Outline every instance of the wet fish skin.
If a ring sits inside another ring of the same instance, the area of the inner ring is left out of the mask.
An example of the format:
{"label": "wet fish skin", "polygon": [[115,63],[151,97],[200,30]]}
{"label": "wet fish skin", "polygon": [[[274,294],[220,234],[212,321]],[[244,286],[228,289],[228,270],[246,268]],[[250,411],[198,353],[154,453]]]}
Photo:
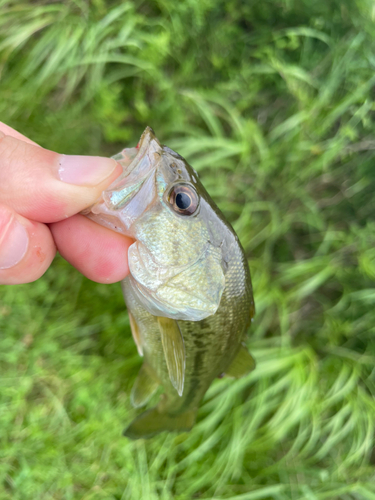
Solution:
{"label": "wet fish skin", "polygon": [[[254,305],[249,268],[241,245],[234,231],[206,191],[192,167],[178,154],[159,143],[151,129],[147,128],[141,139],[139,150],[128,149],[115,157],[123,166],[124,174],[104,193],[102,198],[86,215],[106,226],[133,237],[137,241],[129,248],[129,265],[131,274],[122,283],[124,297],[131,317],[132,331],[139,351],[144,357],[144,368],[131,398],[140,406],[145,404],[160,383],[164,389],[164,394],[156,408],[146,411],[136,418],[124,433],[130,438],[150,437],[165,430],[186,431],[193,426],[200,401],[214,379],[223,373],[232,371],[240,375],[255,367],[251,357],[244,354],[243,339],[254,313]],[[176,213],[168,200],[168,193],[180,185],[193,190],[199,197],[199,206],[191,216]],[[181,342],[176,344],[177,354],[183,351],[184,359],[183,380],[173,381],[170,364],[176,361],[168,359],[162,328],[175,339],[181,334]],[[237,358],[237,370],[233,370]]]}

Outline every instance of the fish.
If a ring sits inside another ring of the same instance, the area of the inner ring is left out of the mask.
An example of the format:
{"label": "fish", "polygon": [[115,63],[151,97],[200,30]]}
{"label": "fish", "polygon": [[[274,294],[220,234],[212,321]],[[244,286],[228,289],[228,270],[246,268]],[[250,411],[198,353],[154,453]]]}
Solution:
{"label": "fish", "polygon": [[164,391],[157,405],[139,414],[123,432],[130,439],[150,438],[164,431],[186,432],[193,428],[201,400],[214,380],[225,375],[238,378],[255,369],[255,362],[245,345],[245,337],[255,313],[255,309],[249,267],[244,251],[236,234],[203,186],[196,172],[183,157],[158,141],[151,127],[146,127],[136,148],[127,148],[113,157],[123,168],[122,174],[84,215],[104,226],[135,239],[128,251],[129,275],[122,282],[122,289],[128,312],[131,330],[139,354],[144,360],[131,392],[131,402],[135,408],[143,408],[161,386]]}

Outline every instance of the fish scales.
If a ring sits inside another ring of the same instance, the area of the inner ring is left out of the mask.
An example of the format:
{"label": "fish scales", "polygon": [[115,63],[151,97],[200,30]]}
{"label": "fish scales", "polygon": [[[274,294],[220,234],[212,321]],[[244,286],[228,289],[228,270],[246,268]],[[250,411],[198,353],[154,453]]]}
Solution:
{"label": "fish scales", "polygon": [[158,142],[152,130],[148,128],[142,136],[138,150],[126,149],[115,157],[123,166],[124,174],[106,191],[98,202],[86,215],[103,225],[133,237],[135,242],[128,251],[130,274],[122,283],[123,293],[131,319],[132,332],[139,351],[144,357],[144,364],[132,392],[132,400],[136,406],[144,406],[160,384],[165,392],[158,405],[137,417],[124,433],[131,438],[149,437],[165,430],[187,431],[194,424],[200,401],[215,378],[226,372],[237,377],[247,373],[254,368],[254,362],[242,343],[255,311],[249,269],[244,253],[237,236],[200,182],[196,173],[182,157]]}

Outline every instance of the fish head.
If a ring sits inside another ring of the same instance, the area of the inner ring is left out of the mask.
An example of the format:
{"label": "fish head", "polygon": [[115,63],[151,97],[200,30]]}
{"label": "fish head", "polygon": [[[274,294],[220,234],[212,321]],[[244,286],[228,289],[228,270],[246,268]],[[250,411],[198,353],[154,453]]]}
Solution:
{"label": "fish head", "polygon": [[123,173],[108,190],[103,193],[102,198],[86,215],[104,225],[134,238],[135,242],[130,246],[128,256],[131,286],[144,308],[153,315],[183,320],[199,321],[215,313],[218,308],[225,285],[225,266],[222,249],[223,239],[213,203],[200,182],[197,174],[180,155],[159,143],[151,129],[147,128],[141,138],[138,148],[127,149],[115,157],[123,167]]}

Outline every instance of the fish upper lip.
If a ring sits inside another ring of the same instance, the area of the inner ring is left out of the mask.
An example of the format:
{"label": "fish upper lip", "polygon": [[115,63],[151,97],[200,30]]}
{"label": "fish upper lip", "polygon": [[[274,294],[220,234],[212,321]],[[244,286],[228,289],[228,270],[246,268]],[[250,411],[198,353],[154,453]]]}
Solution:
{"label": "fish upper lip", "polygon": [[[137,155],[128,163],[124,159],[121,160],[121,153],[115,156],[116,160],[119,162],[123,169],[123,173],[115,180],[113,184],[103,192],[103,199],[108,209],[113,210],[122,208],[134,197],[156,168],[150,154],[156,153],[161,146],[152,129],[148,126],[143,133],[140,140]],[[150,148],[151,141],[155,141],[156,145]],[[140,168],[138,172],[134,172],[139,166]]]}
{"label": "fish upper lip", "polygon": [[[142,135],[138,144],[138,151],[136,155],[131,162],[123,172],[124,178],[128,177],[131,173],[148,151],[151,141],[154,140],[156,141],[159,147],[161,147],[160,143],[156,137],[151,127],[147,126]],[[131,165],[134,167],[130,170]]]}
{"label": "fish upper lip", "polygon": [[[144,184],[149,178],[153,173],[152,168],[151,170],[134,182],[130,184],[123,186],[121,190],[111,189],[106,190],[103,194],[103,198],[107,207],[114,210],[122,208],[128,204],[133,198],[141,189]],[[127,175],[123,178],[126,179]]]}

